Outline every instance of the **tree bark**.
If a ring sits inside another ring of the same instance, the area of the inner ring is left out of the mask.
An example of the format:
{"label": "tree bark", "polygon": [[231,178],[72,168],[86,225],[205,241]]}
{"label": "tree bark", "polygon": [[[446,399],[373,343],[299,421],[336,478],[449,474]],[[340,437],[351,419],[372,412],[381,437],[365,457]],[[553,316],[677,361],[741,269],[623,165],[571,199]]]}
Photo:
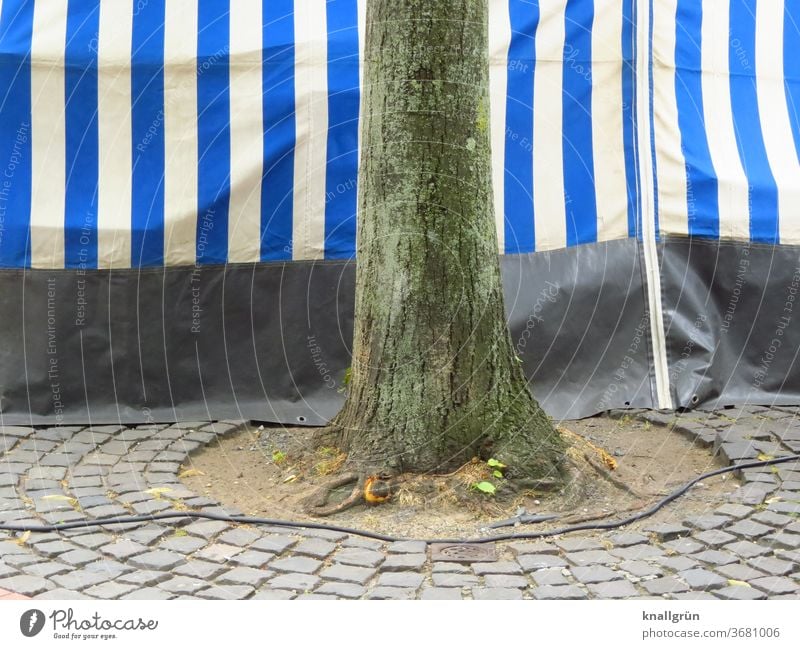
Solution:
{"label": "tree bark", "polygon": [[368,0],[360,173],[354,348],[346,403],[333,423],[352,465],[367,470],[386,469],[422,472],[452,468],[477,455],[492,456],[508,465],[511,477],[559,477],[564,444],[531,394],[510,340],[505,317],[492,198],[488,82],[488,0]]}

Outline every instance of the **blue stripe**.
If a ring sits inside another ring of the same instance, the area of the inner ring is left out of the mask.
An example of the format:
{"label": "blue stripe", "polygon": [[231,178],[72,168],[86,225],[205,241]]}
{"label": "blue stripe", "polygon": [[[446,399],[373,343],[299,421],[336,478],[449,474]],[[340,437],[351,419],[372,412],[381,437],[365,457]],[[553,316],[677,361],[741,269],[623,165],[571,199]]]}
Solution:
{"label": "blue stripe", "polygon": [[533,252],[535,245],[533,190],[533,106],[535,55],[534,37],[539,21],[539,3],[532,3],[527,0],[509,0],[511,38],[508,53],[504,167],[504,213],[505,253],[518,253]]}
{"label": "blue stripe", "polygon": [[0,111],[0,175],[0,267],[30,267],[30,249],[31,167],[31,60],[30,56],[33,24],[33,3],[25,0],[4,0],[0,17]]}
{"label": "blue stripe", "polygon": [[729,57],[731,99],[734,126],[739,153],[748,181],[750,196],[750,236],[753,241],[778,243],[778,202],[777,187],[769,165],[761,131],[756,89],[755,64],[755,0],[737,0],[730,3],[730,24]]}
{"label": "blue stripe", "polygon": [[636,130],[635,111],[636,101],[635,94],[636,72],[635,47],[635,5],[634,0],[623,0],[623,6],[622,41],[621,45],[622,59],[622,80],[623,140],[626,179],[628,214],[628,237],[637,237],[638,191],[636,163]]}
{"label": "blue stripe", "polygon": [[262,261],[277,260],[292,260],[294,163],[294,148],[296,143],[294,75],[295,62],[293,0],[263,0],[263,62],[262,66],[263,86],[263,146],[264,156],[261,201],[261,257]]}
{"label": "blue stripe", "polygon": [[594,187],[594,174],[592,124],[592,45],[591,30],[594,14],[594,0],[568,0],[565,12],[565,37],[563,71],[563,155],[567,246],[597,241],[597,211]]}
{"label": "blue stripe", "polygon": [[132,155],[131,258],[133,267],[163,264],[164,256],[164,63],[164,30],[165,4],[163,0],[147,3],[134,12],[132,34],[132,62],[131,71],[133,148]]}
{"label": "blue stripe", "polygon": [[702,30],[702,4],[694,0],[679,0],[676,14],[675,87],[682,152],[685,160],[687,192],[688,232],[690,236],[719,237],[718,183],[709,148],[704,117],[702,86],[701,34]]}
{"label": "blue stripe", "polygon": [[349,258],[355,254],[358,154],[358,121],[360,94],[359,79],[358,13],[356,0],[327,0],[328,62],[327,72],[328,88],[328,118],[325,213],[325,258]]}
{"label": "blue stripe", "polygon": [[660,240],[659,209],[659,201],[658,178],[655,136],[654,101],[653,41],[654,23],[654,15],[653,0],[650,0],[649,7],[648,46],[648,75],[649,97],[649,116],[651,159],[652,163],[653,197],[654,204],[653,219],[653,224],[656,241]]}
{"label": "blue stripe", "polygon": [[230,193],[230,119],[229,84],[229,3],[218,0],[198,0],[197,82],[198,124],[198,216],[196,246],[196,258],[198,264],[226,263],[228,251],[228,224]]}
{"label": "blue stripe", "polygon": [[66,192],[65,197],[65,264],[67,268],[97,268],[97,191],[99,160],[97,112],[98,104],[98,69],[97,50],[93,46],[99,30],[99,0],[69,0],[67,12],[65,63]]}
{"label": "blue stripe", "polygon": [[790,121],[799,163],[800,161],[800,3],[785,2],[784,29],[784,72],[786,96]]}

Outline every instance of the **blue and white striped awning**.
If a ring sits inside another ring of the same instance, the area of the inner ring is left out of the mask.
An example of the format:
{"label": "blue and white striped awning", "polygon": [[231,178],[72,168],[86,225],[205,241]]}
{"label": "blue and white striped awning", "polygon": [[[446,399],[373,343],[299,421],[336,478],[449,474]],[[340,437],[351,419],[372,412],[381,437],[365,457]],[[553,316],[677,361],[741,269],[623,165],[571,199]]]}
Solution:
{"label": "blue and white striped awning", "polygon": [[[359,35],[364,33],[366,0],[0,0],[0,267],[103,268],[345,258],[354,254],[360,87]],[[508,253],[539,251],[654,233],[800,243],[800,0],[491,0],[490,20],[492,140],[496,213],[501,251]]]}

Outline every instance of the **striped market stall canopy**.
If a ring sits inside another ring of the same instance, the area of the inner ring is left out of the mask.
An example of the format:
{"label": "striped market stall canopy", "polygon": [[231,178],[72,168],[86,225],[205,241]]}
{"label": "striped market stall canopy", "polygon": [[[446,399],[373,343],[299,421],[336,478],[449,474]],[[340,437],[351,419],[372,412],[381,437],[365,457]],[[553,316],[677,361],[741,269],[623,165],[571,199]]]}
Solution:
{"label": "striped market stall canopy", "polygon": [[[513,332],[538,323],[539,357],[525,357],[526,367],[540,386],[555,372],[575,374],[542,398],[562,414],[584,414],[612,405],[676,406],[800,395],[800,378],[792,366],[767,368],[775,380],[790,375],[790,382],[750,381],[754,366],[764,370],[752,320],[763,316],[766,337],[793,280],[800,237],[800,0],[490,0],[490,95],[495,209]],[[14,305],[20,273],[48,294],[36,270],[88,274],[88,331],[110,344],[100,300],[122,299],[127,317],[158,301],[166,341],[172,301],[225,318],[234,299],[252,305],[254,286],[221,298],[208,270],[202,300],[192,283],[197,269],[217,269],[222,287],[241,264],[257,273],[307,273],[302,262],[326,260],[337,274],[350,273],[355,249],[361,61],[367,0],[0,0],[0,300]],[[289,387],[264,385],[245,399],[247,414],[269,401],[273,419],[285,419],[282,402],[325,412],[308,423],[327,418],[341,397],[327,395],[333,405],[318,408],[327,375],[315,366]],[[564,323],[578,318],[596,323],[579,344],[600,349],[597,357],[573,351],[565,361],[553,359],[553,340],[572,334]],[[301,290],[295,311],[324,311],[347,332],[352,296],[332,305]],[[22,361],[11,355],[0,385],[12,386],[36,354],[21,346]],[[173,296],[142,289],[141,275],[180,277]],[[572,296],[560,312],[553,297],[541,301],[539,277]],[[0,332],[9,341],[31,338],[30,315]],[[775,297],[775,314],[744,298],[747,287]],[[196,374],[206,355],[183,347],[174,354]],[[156,391],[170,418],[181,413],[171,386]],[[597,299],[604,290],[614,294],[605,305],[618,321],[598,324]],[[349,364],[346,345],[328,353],[336,374]],[[107,271],[138,278],[137,290],[115,286]],[[739,286],[733,311],[749,326],[732,336],[730,295]],[[12,398],[11,412],[52,413]],[[226,393],[210,400],[236,399],[238,379],[231,376]],[[572,312],[578,293],[595,304],[587,312]],[[240,353],[261,354],[250,330]],[[625,356],[638,371],[613,379]],[[630,351],[631,331],[645,331],[642,346]],[[281,369],[291,375],[306,361],[294,359]],[[145,404],[153,397],[137,393],[125,402]],[[634,329],[622,334],[621,312]],[[745,257],[748,277],[736,276]],[[538,310],[555,309],[549,322]],[[223,358],[235,357],[227,340]],[[119,393],[99,401],[120,403]],[[610,271],[609,258],[625,266]],[[283,320],[277,333],[285,349]],[[105,361],[113,374],[113,353]]]}

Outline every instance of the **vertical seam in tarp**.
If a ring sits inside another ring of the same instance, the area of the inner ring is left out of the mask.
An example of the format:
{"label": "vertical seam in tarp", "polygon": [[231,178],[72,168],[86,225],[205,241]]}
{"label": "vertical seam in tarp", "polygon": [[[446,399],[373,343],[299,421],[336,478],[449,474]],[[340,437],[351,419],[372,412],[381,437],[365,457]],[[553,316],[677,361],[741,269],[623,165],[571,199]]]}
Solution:
{"label": "vertical seam in tarp", "polygon": [[652,149],[652,4],[653,0],[637,0],[638,6],[636,23],[637,41],[637,108],[638,156],[640,164],[642,224],[642,242],[644,257],[645,279],[650,320],[654,377],[658,409],[673,409],[670,389],[661,297],[661,287],[657,248],[657,229],[655,195],[655,164]]}

